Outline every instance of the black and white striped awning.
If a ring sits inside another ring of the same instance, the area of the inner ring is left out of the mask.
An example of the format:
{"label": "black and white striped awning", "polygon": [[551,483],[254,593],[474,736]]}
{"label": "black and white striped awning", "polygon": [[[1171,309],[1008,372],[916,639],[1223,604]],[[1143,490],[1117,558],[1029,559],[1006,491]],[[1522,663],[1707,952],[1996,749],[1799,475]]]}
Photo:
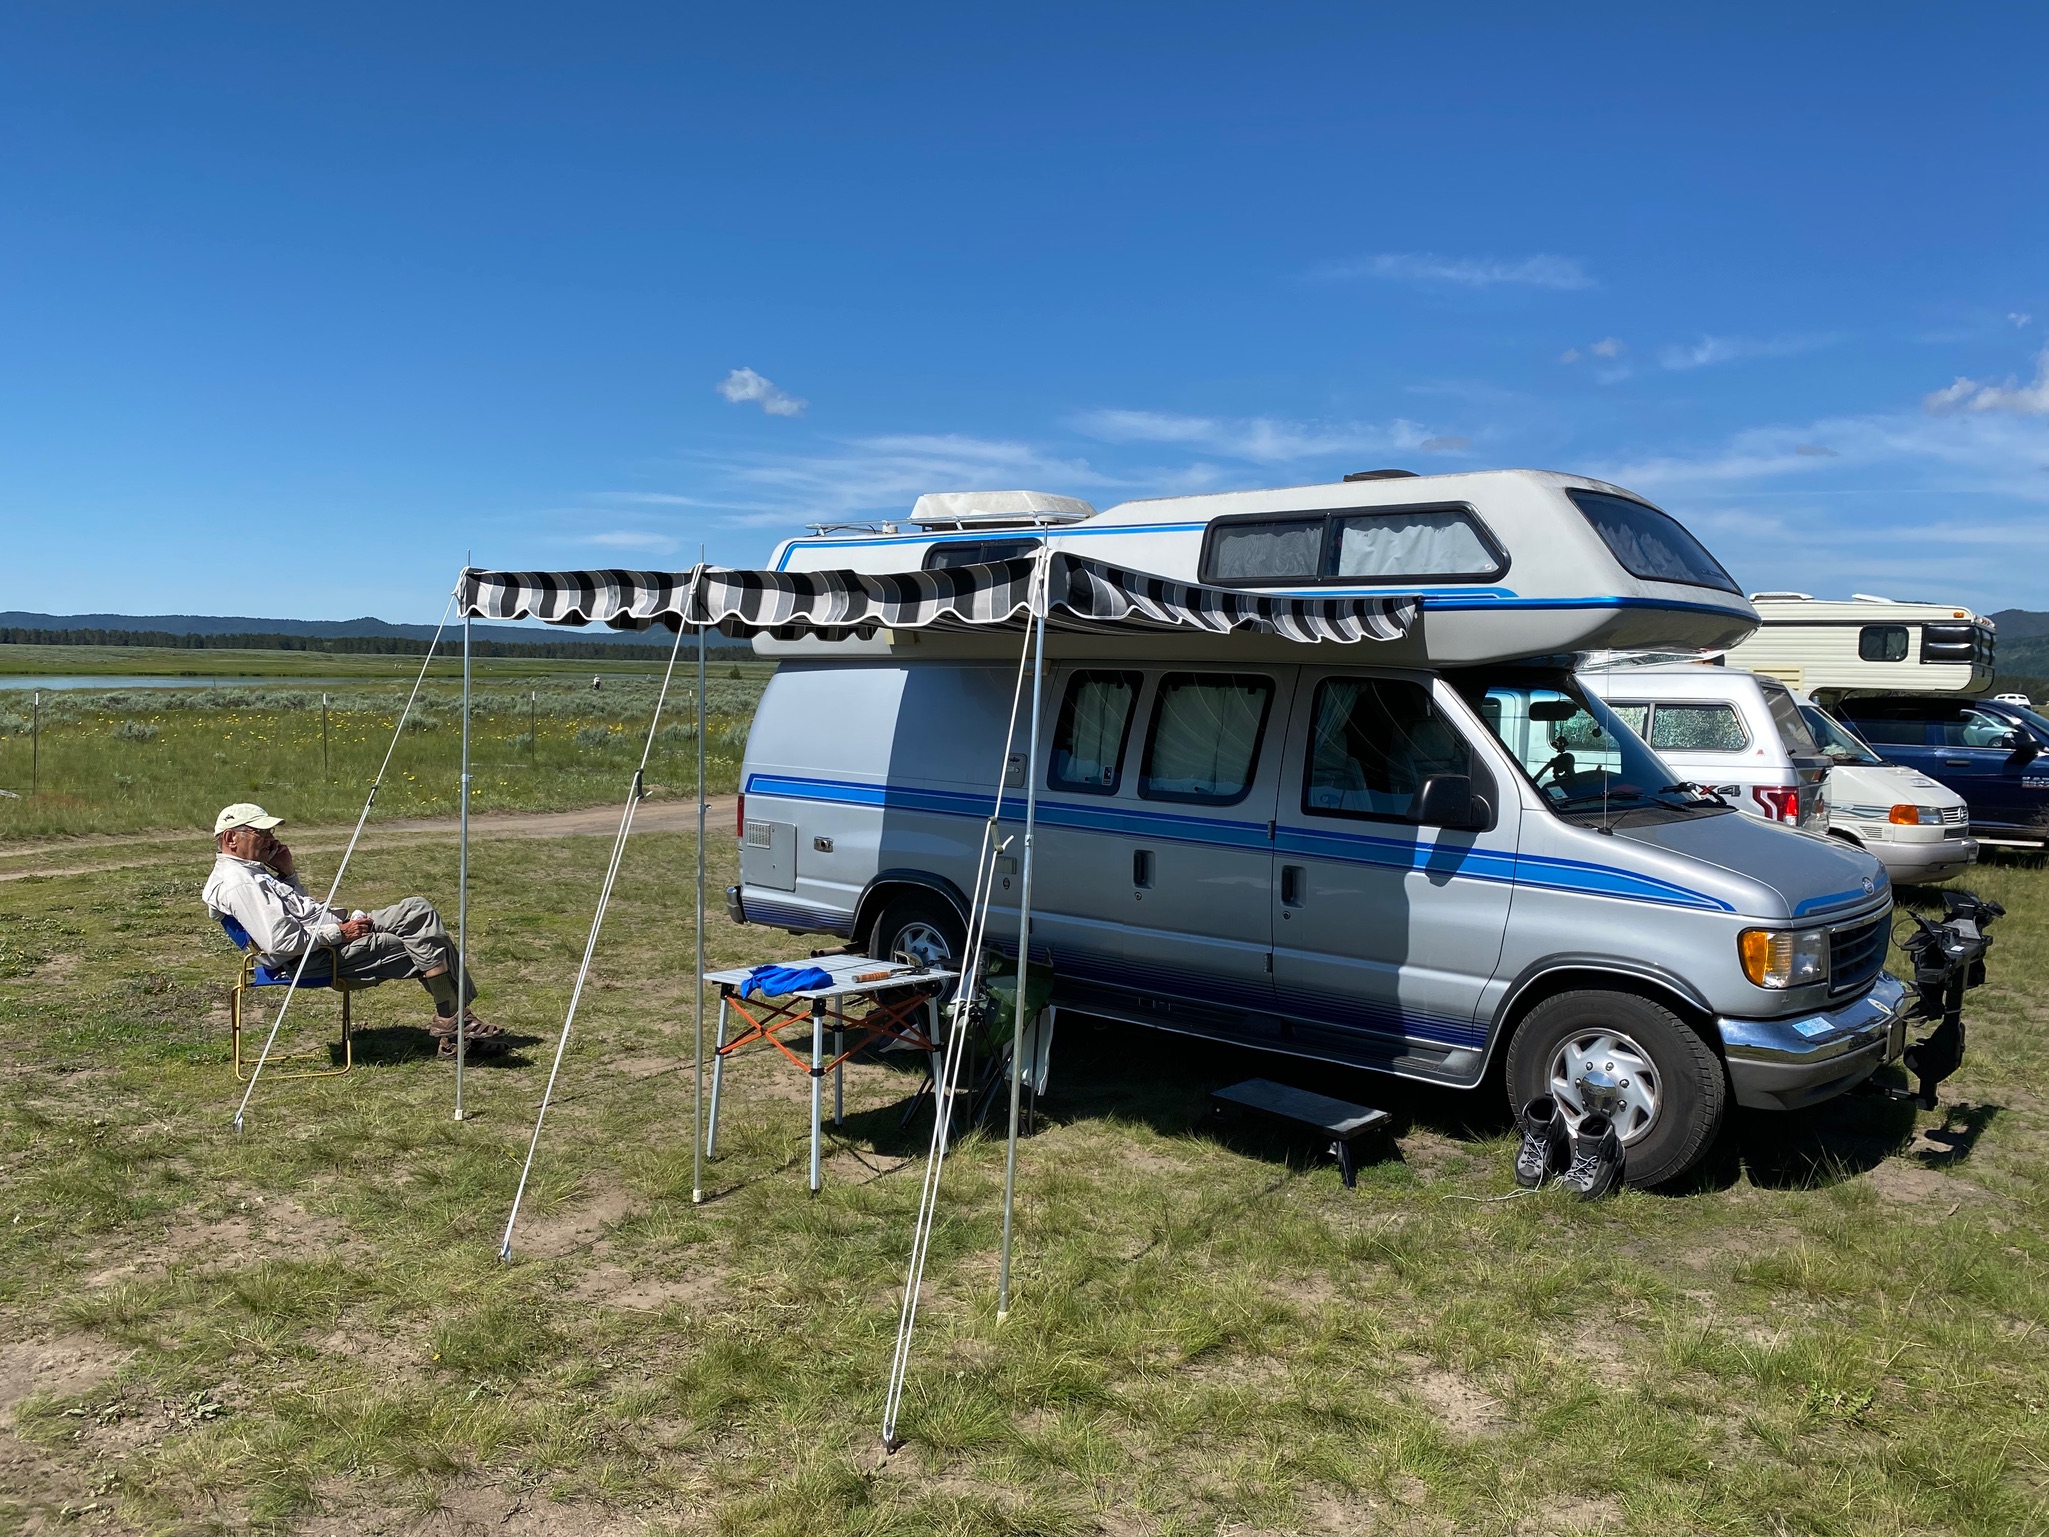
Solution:
{"label": "black and white striped awning", "polygon": [[[682,574],[612,570],[551,572],[467,571],[461,589],[462,612],[471,618],[536,619],[552,624],[636,629],[708,624],[733,637],[765,633],[781,639],[869,637],[882,629],[1019,629],[1031,618],[1035,556],[938,570],[878,574],[839,570],[776,572],[701,567]],[[1218,634],[1247,630],[1303,642],[1389,640],[1405,635],[1416,619],[1417,599],[1407,596],[1276,596],[1184,583],[1056,551],[1050,558],[1046,608],[1048,629],[1101,632],[1190,629]]]}

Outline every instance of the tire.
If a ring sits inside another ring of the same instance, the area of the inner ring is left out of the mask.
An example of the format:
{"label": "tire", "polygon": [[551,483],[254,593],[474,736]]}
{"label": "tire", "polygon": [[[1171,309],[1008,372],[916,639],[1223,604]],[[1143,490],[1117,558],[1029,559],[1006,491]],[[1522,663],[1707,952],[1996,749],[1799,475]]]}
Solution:
{"label": "tire", "polygon": [[1505,1069],[1512,1113],[1540,1095],[1553,1094],[1572,1125],[1580,1119],[1574,1064],[1602,1068],[1625,1083],[1623,1110],[1613,1118],[1624,1140],[1625,1180],[1632,1186],[1648,1188],[1676,1180],[1697,1165],[1714,1146],[1725,1118],[1729,1091],[1724,1064],[1704,1039],[1670,1008],[1636,994],[1587,988],[1559,994],[1540,1003],[1525,1016],[1511,1041]]}
{"label": "tire", "polygon": [[927,892],[911,891],[892,899],[878,916],[870,932],[869,955],[884,959],[892,958],[899,948],[907,948],[921,961],[950,970],[958,970],[965,953],[965,928],[951,904]]}

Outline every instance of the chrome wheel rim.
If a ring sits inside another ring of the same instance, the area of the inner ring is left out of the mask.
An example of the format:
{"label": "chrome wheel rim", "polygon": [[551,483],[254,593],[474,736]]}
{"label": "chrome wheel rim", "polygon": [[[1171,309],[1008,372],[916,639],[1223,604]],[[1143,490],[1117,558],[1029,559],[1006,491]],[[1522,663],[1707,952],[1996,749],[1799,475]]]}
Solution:
{"label": "chrome wheel rim", "polygon": [[955,959],[951,942],[945,934],[935,926],[921,920],[915,920],[899,930],[891,949],[890,959],[897,953],[905,953],[921,964],[939,969],[950,969]]}
{"label": "chrome wheel rim", "polygon": [[1623,1032],[1596,1027],[1573,1034],[1555,1052],[1548,1071],[1549,1091],[1574,1130],[1590,1110],[1584,1085],[1589,1073],[1602,1073],[1616,1082],[1620,1104],[1611,1117],[1621,1143],[1626,1146],[1642,1139],[1654,1127],[1660,1110],[1662,1086],[1655,1066],[1641,1046]]}

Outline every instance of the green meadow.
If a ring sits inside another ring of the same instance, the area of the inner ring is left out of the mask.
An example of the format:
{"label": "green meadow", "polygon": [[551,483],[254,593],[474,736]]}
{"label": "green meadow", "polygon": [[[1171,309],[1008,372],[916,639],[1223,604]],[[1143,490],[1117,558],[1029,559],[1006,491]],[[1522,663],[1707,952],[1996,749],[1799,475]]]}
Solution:
{"label": "green meadow", "polygon": [[[392,733],[421,666],[420,658],[329,656],[290,652],[217,652],[227,676],[279,667],[276,684],[50,691],[41,695],[40,720],[29,696],[0,679],[0,791],[0,841],[210,826],[213,813],[230,800],[258,800],[298,824],[352,822],[388,750],[392,764],[376,804],[379,817],[452,815],[459,793],[461,694],[459,663],[435,662],[395,751]],[[472,690],[472,808],[474,812],[572,809],[618,800],[643,748],[664,670],[658,662],[557,662],[488,657],[475,663]],[[707,690],[707,783],[716,791],[734,787],[749,721],[771,666],[728,658],[710,663]],[[693,654],[680,658],[649,768],[649,782],[662,792],[690,790],[696,770],[696,672]],[[93,674],[95,658],[144,648],[97,648],[67,664],[49,658],[38,672]],[[292,681],[343,663],[358,665],[349,682],[295,686]],[[0,662],[19,664],[22,656],[87,648],[0,646]],[[158,666],[190,660],[196,653],[168,652]]]}
{"label": "green meadow", "polygon": [[[1016,1294],[1006,1322],[993,1315],[1003,1144],[977,1132],[950,1161],[897,1454],[882,1456],[878,1425],[929,1119],[900,1122],[917,1076],[900,1057],[850,1066],[846,1125],[830,1134],[823,1194],[805,1193],[807,1079],[763,1049],[736,1058],[705,1204],[692,1205],[691,841],[657,832],[629,848],[509,1264],[497,1252],[610,840],[479,839],[473,850],[473,928],[485,1013],[519,1038],[515,1052],[467,1074],[468,1121],[453,1120],[451,1071],[427,1053],[424,993],[392,983],[363,996],[353,1076],[261,1082],[238,1138],[225,1021],[234,957],[195,901],[204,848],[124,867],[0,884],[0,1528],[50,1531],[884,1534],[1549,1533],[2030,1533],[2049,1525],[2049,1053],[2042,1028],[2049,874],[2002,863],[1975,882],[2012,908],[1971,1015],[1971,1055],[1937,1114],[1856,1098],[1793,1117],[1741,1116],[1704,1174],[1685,1189],[1580,1206],[1555,1191],[1515,1196],[1500,1105],[1063,1016],[1044,1120],[1022,1149]],[[1393,1109],[1398,1135],[1350,1193],[1313,1146],[1209,1120],[1208,1089],[1261,1072]],[[380,841],[372,830],[343,894],[360,905],[453,889],[451,842]],[[714,964],[802,956],[807,942],[714,915],[707,936]],[[329,1064],[335,1001],[311,994],[292,1008],[281,1069]],[[714,891],[732,878],[733,842],[710,848]]]}

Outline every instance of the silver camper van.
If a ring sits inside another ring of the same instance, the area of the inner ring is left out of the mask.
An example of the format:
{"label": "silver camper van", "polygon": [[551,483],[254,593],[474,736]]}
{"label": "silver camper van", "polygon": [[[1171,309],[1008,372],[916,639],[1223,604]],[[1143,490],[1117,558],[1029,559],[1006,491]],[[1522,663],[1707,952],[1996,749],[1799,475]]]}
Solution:
{"label": "silver camper van", "polygon": [[[1271,593],[1402,592],[1421,602],[1419,621],[1399,640],[1312,646],[1252,635],[1049,634],[1038,761],[1013,756],[1003,777],[1003,821],[1021,821],[1028,775],[1039,796],[1032,951],[1054,966],[1061,1005],[1174,1031],[1470,1089],[1499,1061],[1513,1103],[1551,1092],[1572,1116],[1606,1107],[1623,1133],[1631,1181],[1648,1186],[1678,1177],[1707,1153],[1730,1105],[1794,1109],[1846,1091],[1903,1049],[1904,989],[1883,972],[1892,897],[1883,866],[1863,851],[1748,817],[1686,786],[1572,670],[1590,649],[1727,646],[1756,623],[1736,584],[1678,522],[1619,488],[1578,477],[1520,471],[1392,479],[1128,504],[1102,513],[1013,496],[1004,515],[978,523],[972,498],[905,525],[831,530],[778,547],[775,570],[929,570],[969,543],[1006,556],[1045,543],[1186,581]],[[983,824],[993,809],[1017,674],[1015,639],[883,631],[866,638],[756,640],[781,662],[757,713],[742,771],[741,881],[727,897],[736,919],[857,939],[876,953],[958,954]],[[1015,867],[999,867],[996,901],[1017,910]]]}

